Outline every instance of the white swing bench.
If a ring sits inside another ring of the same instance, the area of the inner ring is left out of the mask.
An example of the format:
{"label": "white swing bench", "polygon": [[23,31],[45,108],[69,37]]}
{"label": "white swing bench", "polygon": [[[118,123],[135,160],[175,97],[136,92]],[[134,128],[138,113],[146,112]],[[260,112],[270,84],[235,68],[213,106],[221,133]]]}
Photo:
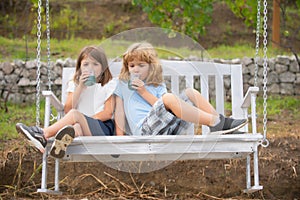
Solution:
{"label": "white swing bench", "polygon": [[[216,135],[210,135],[207,127],[202,125],[202,135],[194,135],[194,126],[185,131],[185,135],[179,135],[173,136],[169,135],[155,136],[91,136],[77,137],[67,149],[65,157],[62,160],[66,162],[90,162],[151,161],[184,160],[202,160],[221,159],[246,158],[246,188],[244,192],[251,193],[262,189],[264,187],[259,184],[258,146],[261,145],[263,138],[262,134],[257,133],[256,116],[256,96],[259,90],[258,87],[250,87],[244,97],[243,92],[242,64],[221,64],[209,62],[191,61],[176,61],[162,60],[163,70],[164,76],[170,78],[171,91],[179,95],[180,81],[180,77],[185,77],[186,86],[190,87],[194,85],[194,77],[200,77],[201,87],[201,93],[205,98],[209,99],[209,77],[214,77],[215,81],[216,110],[220,113],[224,114],[225,97],[224,84],[224,77],[230,77],[231,92],[232,114],[232,118],[250,118],[249,123],[239,131],[247,132],[244,134]],[[44,193],[61,194],[59,187],[59,159],[55,159],[55,178],[54,182],[55,186],[54,190],[47,189],[47,170],[48,150],[43,156],[43,162],[41,188],[37,191]],[[51,111],[51,104],[58,112],[59,116],[63,116],[63,105],[51,91],[43,91],[42,94],[46,97],[45,119],[44,126],[48,127]],[[65,100],[66,83],[73,74],[75,68],[64,68],[62,76],[62,102],[66,101]],[[122,62],[111,62],[110,67],[111,71],[115,77],[119,74]],[[251,109],[248,114],[249,107]],[[250,180],[254,177],[254,181]],[[49,150],[50,143],[47,149]]]}

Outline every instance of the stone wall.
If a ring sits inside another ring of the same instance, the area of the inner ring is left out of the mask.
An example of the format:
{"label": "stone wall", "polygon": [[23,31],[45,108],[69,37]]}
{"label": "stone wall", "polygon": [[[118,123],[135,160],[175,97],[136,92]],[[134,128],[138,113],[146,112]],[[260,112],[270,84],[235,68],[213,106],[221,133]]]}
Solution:
{"label": "stone wall", "polygon": [[[19,102],[28,102],[35,101],[36,91],[36,61],[28,61],[26,62],[18,60],[11,63],[9,62],[0,63],[0,80],[1,100],[8,100],[16,103]],[[298,63],[294,57],[278,56],[278,57],[268,59],[268,94],[294,95],[300,95],[300,73]],[[60,96],[61,88],[61,73],[63,67],[74,67],[76,62],[75,60],[69,58],[64,60],[58,60],[50,64],[50,75],[52,84],[51,88],[57,96]],[[243,63],[244,92],[249,86],[253,86],[255,70],[254,61],[252,58],[245,58],[241,59],[225,60],[219,59],[215,59],[214,62],[225,63],[234,63],[232,64]],[[40,86],[41,90],[48,90],[48,79],[46,63],[42,62],[40,71],[41,77],[41,82]],[[257,80],[261,90],[263,76],[262,59],[258,61],[259,66],[258,73],[258,78]],[[228,95],[230,92],[230,81],[225,81],[225,88]],[[199,88],[199,80],[195,80],[195,87]],[[213,92],[214,88],[211,89]]]}

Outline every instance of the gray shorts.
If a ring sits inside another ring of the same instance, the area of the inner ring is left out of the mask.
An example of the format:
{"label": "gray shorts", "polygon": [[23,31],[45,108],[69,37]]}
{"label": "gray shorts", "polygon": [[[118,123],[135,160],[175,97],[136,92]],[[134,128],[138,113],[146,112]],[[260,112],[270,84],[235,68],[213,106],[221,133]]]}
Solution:
{"label": "gray shorts", "polygon": [[[193,123],[187,122],[177,117],[171,112],[166,110],[165,106],[164,106],[162,98],[160,98],[155,103],[152,108],[148,115],[145,119],[142,125],[142,135],[178,135],[184,130],[188,128]],[[192,103],[188,98],[184,92],[178,97],[186,102],[191,104],[192,106]]]}

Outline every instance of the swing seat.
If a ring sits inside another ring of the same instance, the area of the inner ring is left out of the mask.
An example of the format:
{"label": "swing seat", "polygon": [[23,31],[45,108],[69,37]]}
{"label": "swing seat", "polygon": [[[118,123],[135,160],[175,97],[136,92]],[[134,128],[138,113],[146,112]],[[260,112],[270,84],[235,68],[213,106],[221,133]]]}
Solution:
{"label": "swing seat", "polygon": [[[258,154],[258,146],[261,145],[263,138],[262,134],[256,132],[256,96],[259,90],[258,87],[250,87],[244,96],[243,89],[242,64],[222,64],[209,62],[191,61],[177,61],[161,60],[163,68],[164,77],[169,80],[168,84],[172,93],[179,94],[181,90],[187,87],[193,87],[197,78],[200,80],[201,94],[210,101],[209,84],[215,84],[215,100],[217,113],[225,114],[225,96],[224,85],[227,77],[230,81],[231,93],[232,117],[237,119],[242,118],[250,118],[250,123],[240,129],[245,134],[213,135],[209,134],[209,130],[207,126],[201,126],[202,134],[197,136],[194,126],[191,126],[181,135],[139,136],[89,136],[77,137],[67,149],[66,154],[62,161],[69,162],[108,162],[141,161],[196,160],[246,158],[246,188],[244,192],[250,193],[264,188],[259,185]],[[62,79],[62,102],[50,91],[43,91],[46,100],[45,111],[45,127],[49,126],[49,122],[51,111],[51,105],[58,111],[58,117],[63,117],[63,103],[66,99],[66,92],[67,82],[74,72],[75,68],[63,68]],[[51,190],[47,189],[47,166],[48,152],[51,142],[49,142],[47,150],[43,157],[42,184],[38,192],[42,192],[56,194],[61,194],[59,187],[59,159],[55,159],[56,164],[55,169],[55,189]],[[113,76],[117,77],[120,71],[122,64],[121,62],[110,62],[110,68]],[[252,182],[252,172],[254,178],[253,185]],[[182,87],[185,81],[185,87]]]}
{"label": "swing seat", "polygon": [[235,135],[220,135],[216,136],[212,135],[185,135],[169,136],[165,135],[155,136],[134,136],[112,137],[108,136],[84,137],[79,137],[74,140],[73,144],[69,146],[64,161],[79,162],[92,162],[103,161],[108,162],[131,161],[165,161],[182,160],[215,159],[244,158],[253,152],[253,148],[259,140],[262,140],[262,135],[258,134],[243,134]]}

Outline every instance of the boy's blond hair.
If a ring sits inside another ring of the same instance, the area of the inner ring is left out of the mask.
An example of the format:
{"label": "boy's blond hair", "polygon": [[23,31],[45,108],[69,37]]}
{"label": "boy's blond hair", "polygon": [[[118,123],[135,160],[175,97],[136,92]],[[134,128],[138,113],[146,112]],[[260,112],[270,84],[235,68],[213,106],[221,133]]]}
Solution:
{"label": "boy's blond hair", "polygon": [[127,81],[130,79],[129,69],[128,68],[128,64],[129,62],[134,60],[135,59],[148,63],[150,66],[149,70],[149,74],[145,82],[145,83],[149,85],[150,84],[154,85],[155,87],[162,84],[163,82],[162,67],[159,60],[157,53],[154,48],[151,44],[146,42],[141,42],[143,43],[135,43],[131,45],[123,55],[123,64],[119,77],[120,80]]}

